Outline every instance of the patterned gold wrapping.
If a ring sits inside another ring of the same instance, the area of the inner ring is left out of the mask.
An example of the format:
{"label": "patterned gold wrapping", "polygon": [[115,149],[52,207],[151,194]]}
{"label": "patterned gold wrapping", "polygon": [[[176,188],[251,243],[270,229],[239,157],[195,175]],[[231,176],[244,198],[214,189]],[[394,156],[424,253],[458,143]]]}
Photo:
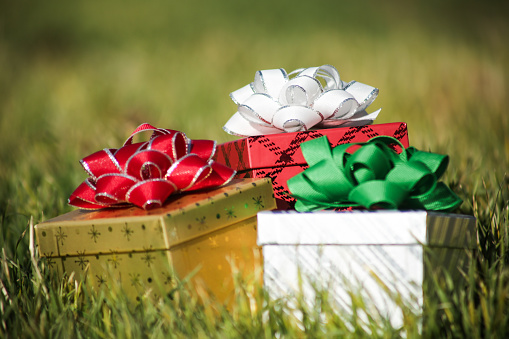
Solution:
{"label": "patterned gold wrapping", "polygon": [[231,274],[229,260],[232,259],[246,267],[246,274],[253,270],[260,259],[259,250],[256,244],[256,212],[276,208],[270,179],[235,179],[229,184],[218,189],[191,193],[170,199],[163,207],[147,211],[134,207],[93,211],[76,210],[35,226],[39,254],[45,257],[50,268],[60,276],[74,272],[76,276],[91,279],[95,287],[110,283],[110,279],[118,279],[128,294],[136,299],[150,287],[154,296],[168,292],[174,287],[175,275],[182,279],[198,267],[198,273],[193,276],[194,282],[203,281],[208,289],[218,297],[225,299],[231,291]]}

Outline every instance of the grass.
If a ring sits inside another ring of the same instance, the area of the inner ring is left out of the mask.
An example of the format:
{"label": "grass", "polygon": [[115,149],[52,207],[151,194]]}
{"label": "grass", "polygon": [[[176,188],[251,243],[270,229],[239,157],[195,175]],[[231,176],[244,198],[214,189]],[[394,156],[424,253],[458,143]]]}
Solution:
{"label": "grass", "polygon": [[[65,202],[70,192],[85,178],[77,160],[99,149],[118,146],[135,127],[143,122],[184,131],[192,138],[231,140],[220,128],[236,109],[227,94],[251,81],[258,69],[316,66],[327,63],[336,66],[344,80],[357,80],[380,88],[380,95],[372,108],[384,107],[377,122],[407,121],[411,144],[417,148],[450,155],[451,161],[444,180],[465,200],[459,212],[477,216],[479,254],[467,275],[468,289],[458,291],[445,283],[435,287],[442,299],[438,304],[430,306],[424,316],[428,337],[506,337],[509,331],[508,234],[509,169],[508,98],[509,49],[505,41],[509,30],[504,14],[508,5],[494,0],[480,5],[472,1],[429,2],[416,5],[397,0],[379,4],[361,2],[345,5],[320,1],[313,5],[289,1],[244,3],[224,0],[214,2],[165,3],[156,1],[149,4],[51,1],[43,4],[8,3],[1,0],[0,35],[0,244],[2,248],[0,278],[0,337],[157,337],[164,336],[187,337],[371,337],[358,323],[358,316],[334,314],[325,300],[319,299],[310,309],[302,305],[306,320],[301,325],[288,316],[286,303],[270,300],[262,288],[250,297],[239,280],[236,304],[232,311],[180,289],[178,300],[144,301],[138,306],[131,305],[117,288],[98,293],[72,279],[53,281],[43,263],[30,257],[28,232],[30,221],[37,223],[71,210]],[[422,315],[409,313],[404,329],[394,329],[386,321],[370,321],[371,331],[381,337],[416,336],[414,324]]]}

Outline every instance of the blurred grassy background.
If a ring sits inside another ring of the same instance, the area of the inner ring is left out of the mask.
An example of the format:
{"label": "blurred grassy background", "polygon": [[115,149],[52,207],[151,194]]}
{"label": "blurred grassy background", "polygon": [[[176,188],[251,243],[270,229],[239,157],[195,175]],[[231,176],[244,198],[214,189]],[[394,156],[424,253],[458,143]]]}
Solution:
{"label": "blurred grassy background", "polygon": [[136,126],[145,121],[160,127],[182,130],[191,138],[213,139],[223,142],[233,138],[222,131],[222,126],[236,110],[228,94],[250,82],[257,70],[282,67],[289,71],[296,68],[331,64],[338,68],[343,80],[356,80],[379,88],[381,93],[369,110],[384,107],[376,123],[403,121],[408,122],[410,143],[418,148],[451,155],[451,162],[446,181],[468,199],[485,178],[488,186],[502,182],[509,162],[509,120],[506,114],[509,64],[507,2],[445,1],[408,2],[404,1],[369,2],[347,2],[318,0],[313,2],[281,1],[154,1],[148,2],[126,1],[81,1],[11,2],[0,0],[0,202],[4,239],[17,237],[31,215],[36,222],[70,210],[65,201],[69,194],[86,177],[77,160],[99,149],[120,146]]}
{"label": "blurred grassy background", "polygon": [[[261,305],[255,318],[249,311],[248,303],[220,319],[199,310],[194,302],[147,304],[132,314],[116,293],[84,296],[71,280],[56,287],[43,275],[36,276],[40,262],[30,263],[27,228],[32,217],[34,224],[70,210],[66,198],[86,176],[78,161],[83,157],[104,147],[118,147],[141,122],[184,131],[191,138],[215,139],[221,142],[234,139],[220,129],[236,109],[228,94],[252,81],[256,70],[282,67],[289,71],[296,68],[331,64],[337,67],[344,81],[356,80],[380,88],[380,94],[369,111],[384,107],[376,123],[407,121],[412,146],[452,156],[444,179],[464,200],[460,212],[477,216],[480,253],[477,270],[470,269],[469,289],[442,293],[447,297],[438,307],[448,315],[437,322],[425,321],[434,337],[507,337],[509,294],[509,237],[508,233],[509,205],[509,137],[508,130],[509,26],[507,1],[437,0],[410,2],[401,0],[377,1],[239,1],[227,0],[205,1],[51,1],[37,2],[0,0],[0,239],[1,255],[0,333],[51,337],[53,333],[71,333],[75,336],[117,336],[111,333],[172,333],[226,333],[260,333],[285,332],[285,307]],[[315,312],[315,333],[322,333],[323,325],[335,334],[352,332],[336,321],[324,322],[321,313]],[[384,337],[395,337],[399,332],[389,328]],[[267,310],[272,316],[270,326],[264,321]],[[353,313],[351,323],[357,324],[358,319]],[[406,329],[412,334],[415,326]]]}

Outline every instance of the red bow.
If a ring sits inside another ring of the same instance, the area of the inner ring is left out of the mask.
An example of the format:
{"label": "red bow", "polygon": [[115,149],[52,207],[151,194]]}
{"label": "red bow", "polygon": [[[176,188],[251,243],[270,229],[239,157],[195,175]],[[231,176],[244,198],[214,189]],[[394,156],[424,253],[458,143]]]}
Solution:
{"label": "red bow", "polygon": [[[172,193],[222,186],[230,181],[236,172],[230,168],[210,160],[216,151],[216,142],[209,140],[189,140],[184,133],[172,130],[156,128],[148,124],[142,124],[134,131],[121,148],[117,149],[105,149],[92,154],[79,161],[90,176],[72,193],[69,199],[69,204],[82,208],[91,209],[120,206],[130,203],[146,209],[160,207]],[[148,142],[133,143],[133,136],[144,131],[154,131]]]}

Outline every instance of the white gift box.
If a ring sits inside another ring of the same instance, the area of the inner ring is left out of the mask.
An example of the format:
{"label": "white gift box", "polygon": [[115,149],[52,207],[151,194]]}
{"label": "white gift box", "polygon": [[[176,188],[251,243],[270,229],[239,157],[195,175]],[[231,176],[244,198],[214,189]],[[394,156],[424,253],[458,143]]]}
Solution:
{"label": "white gift box", "polygon": [[262,246],[264,265],[264,285],[273,298],[291,297],[300,294],[311,304],[317,289],[327,289],[332,306],[349,311],[351,306],[351,291],[365,298],[366,307],[384,317],[388,317],[395,326],[401,325],[403,320],[400,308],[394,300],[395,295],[401,296],[401,302],[418,312],[422,309],[424,287],[433,276],[445,271],[458,284],[462,282],[461,270],[467,271],[472,251],[476,250],[477,242],[475,217],[470,216],[420,211],[364,211],[344,212],[326,211],[303,213],[292,211],[266,211],[258,213],[258,245]]}

